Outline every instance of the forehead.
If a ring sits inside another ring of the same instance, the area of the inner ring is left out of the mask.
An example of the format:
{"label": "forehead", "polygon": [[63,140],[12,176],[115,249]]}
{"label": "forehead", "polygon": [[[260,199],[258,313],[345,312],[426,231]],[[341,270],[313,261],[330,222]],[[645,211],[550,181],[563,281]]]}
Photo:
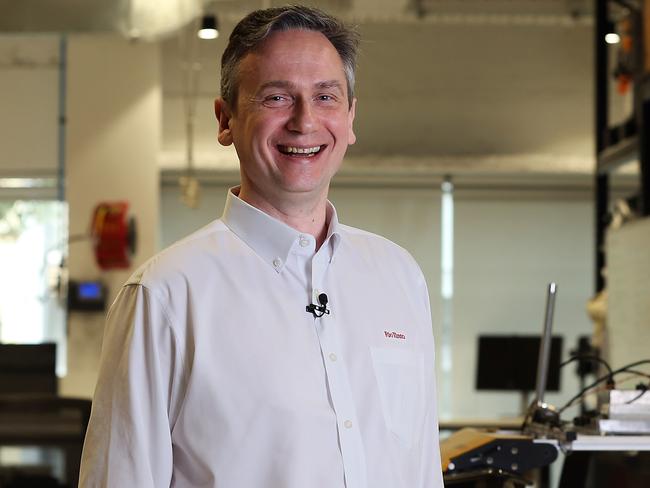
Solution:
{"label": "forehead", "polygon": [[294,83],[317,83],[328,80],[338,80],[345,84],[345,74],[340,56],[330,41],[320,32],[298,29],[274,32],[253,51],[248,53],[241,61],[239,66],[240,84],[241,88],[253,89],[257,86],[273,81],[288,81]]}

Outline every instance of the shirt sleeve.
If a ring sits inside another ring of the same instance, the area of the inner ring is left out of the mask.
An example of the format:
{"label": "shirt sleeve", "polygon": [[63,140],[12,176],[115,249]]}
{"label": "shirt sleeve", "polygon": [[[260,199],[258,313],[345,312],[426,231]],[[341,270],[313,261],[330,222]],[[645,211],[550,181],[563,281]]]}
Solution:
{"label": "shirt sleeve", "polygon": [[142,488],[170,486],[172,475],[171,411],[175,398],[174,390],[180,363],[172,327],[164,308],[148,289],[140,285],[125,285],[109,312],[103,339],[100,369],[92,407],[92,411],[83,449],[79,487],[137,487]]}
{"label": "shirt sleeve", "polygon": [[439,439],[439,432],[437,402],[437,394],[435,368],[435,349],[433,337],[429,295],[424,277],[420,275],[421,282],[420,286],[423,303],[427,319],[425,323],[429,326],[427,332],[429,353],[427,359],[425,376],[427,383],[427,411],[424,424],[425,434],[421,454],[421,465],[420,484],[421,488],[443,488],[443,483]]}

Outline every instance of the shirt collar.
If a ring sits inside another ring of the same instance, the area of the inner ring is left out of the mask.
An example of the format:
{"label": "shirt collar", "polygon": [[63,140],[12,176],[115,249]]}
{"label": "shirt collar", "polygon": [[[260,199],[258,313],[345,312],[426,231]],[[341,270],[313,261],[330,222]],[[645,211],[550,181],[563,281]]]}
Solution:
{"label": "shirt collar", "polygon": [[[240,187],[235,187],[228,190],[224,212],[221,219],[226,226],[266,262],[279,272],[283,269],[292,248],[302,235],[299,231],[272,217],[244,201],[237,196]],[[330,261],[341,243],[340,226],[334,206],[328,200],[327,204],[326,217],[328,228],[326,239],[322,247],[328,246]]]}

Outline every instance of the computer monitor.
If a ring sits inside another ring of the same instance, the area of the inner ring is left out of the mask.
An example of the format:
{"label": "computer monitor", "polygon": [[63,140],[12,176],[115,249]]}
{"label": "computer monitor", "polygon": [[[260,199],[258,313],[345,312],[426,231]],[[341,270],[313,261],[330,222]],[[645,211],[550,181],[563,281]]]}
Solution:
{"label": "computer monitor", "polygon": [[[526,336],[518,335],[483,335],[478,338],[478,355],[476,374],[476,390],[485,390],[531,392],[536,389],[536,378],[541,337],[537,335]],[[563,341],[561,336],[552,336],[551,347],[547,380],[546,391],[560,391],[560,364],[562,356],[562,345]]]}
{"label": "computer monitor", "polygon": [[41,344],[0,344],[0,394],[57,394],[57,379],[55,371],[56,357],[56,343],[43,343]]}

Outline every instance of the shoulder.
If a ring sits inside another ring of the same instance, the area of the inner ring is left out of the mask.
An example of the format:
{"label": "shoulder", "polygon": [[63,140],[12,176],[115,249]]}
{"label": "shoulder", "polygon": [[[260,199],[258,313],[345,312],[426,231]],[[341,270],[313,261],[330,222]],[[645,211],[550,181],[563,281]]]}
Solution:
{"label": "shoulder", "polygon": [[204,273],[208,264],[218,258],[223,249],[228,247],[228,243],[232,238],[232,234],[221,220],[216,220],[173,244],[150,258],[133,273],[124,285],[140,285],[156,293],[170,287],[175,288]]}
{"label": "shoulder", "polygon": [[348,245],[356,249],[378,253],[384,256],[388,254],[392,256],[396,259],[403,260],[415,264],[415,261],[409,252],[399,245],[383,236],[361,229],[340,223],[340,229],[341,233],[344,237],[343,242],[347,241]]}
{"label": "shoulder", "polygon": [[346,247],[347,250],[373,262],[386,266],[403,270],[415,275],[422,276],[422,273],[416,261],[413,257],[406,249],[383,236],[358,228],[343,224],[339,224],[340,231],[343,238],[341,245]]}
{"label": "shoulder", "polygon": [[339,260],[340,255],[344,261],[344,268],[352,271],[363,276],[366,284],[377,289],[381,289],[384,296],[402,297],[405,303],[411,304],[408,309],[413,310],[416,315],[423,318],[422,323],[428,331],[430,327],[430,309],[428,289],[424,275],[420,267],[412,255],[403,247],[380,235],[343,224],[340,228],[342,238],[335,259]]}

